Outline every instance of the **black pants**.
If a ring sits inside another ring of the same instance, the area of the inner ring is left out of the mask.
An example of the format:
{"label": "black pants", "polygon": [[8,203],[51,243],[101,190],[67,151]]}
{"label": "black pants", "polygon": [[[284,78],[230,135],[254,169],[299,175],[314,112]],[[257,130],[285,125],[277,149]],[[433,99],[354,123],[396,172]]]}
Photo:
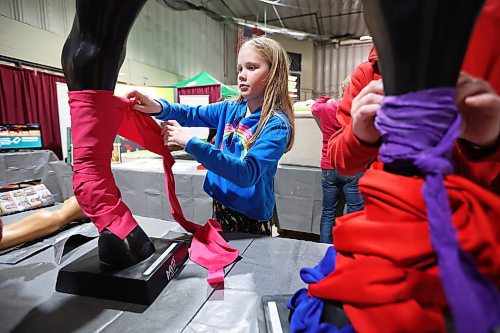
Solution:
{"label": "black pants", "polygon": [[218,221],[221,225],[224,232],[237,232],[271,236],[270,225],[270,221],[262,221],[251,218],[243,214],[224,206],[220,203],[214,200],[213,203],[213,214],[212,218]]}

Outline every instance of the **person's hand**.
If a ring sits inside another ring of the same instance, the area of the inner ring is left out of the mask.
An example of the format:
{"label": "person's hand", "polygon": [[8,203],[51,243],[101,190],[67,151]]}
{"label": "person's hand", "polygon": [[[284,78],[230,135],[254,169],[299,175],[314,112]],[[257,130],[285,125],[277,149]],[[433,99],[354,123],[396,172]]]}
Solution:
{"label": "person's hand", "polygon": [[331,98],[326,101],[327,105],[329,103],[335,103],[335,100],[332,98]]}
{"label": "person's hand", "polygon": [[162,122],[161,126],[162,128],[161,133],[164,137],[164,144],[170,147],[177,146],[185,147],[187,143],[193,136],[188,134],[184,128],[175,120],[171,120],[164,122]]}
{"label": "person's hand", "polygon": [[147,114],[156,113],[161,113],[162,109],[161,105],[156,101],[148,96],[141,93],[136,90],[129,92],[126,97],[129,99],[134,99],[137,103],[133,107],[134,109]]}
{"label": "person's hand", "polygon": [[500,98],[486,81],[471,76],[462,72],[458,79],[456,89],[456,104],[462,116],[462,125],[460,137],[476,145],[483,147],[489,147],[494,145],[499,141],[500,125]]}
{"label": "person's hand", "polygon": [[381,136],[374,124],[376,113],[379,108],[384,95],[382,80],[374,80],[361,90],[359,94],[353,99],[351,107],[351,112],[353,132],[358,139],[364,143],[372,145],[377,143]]}

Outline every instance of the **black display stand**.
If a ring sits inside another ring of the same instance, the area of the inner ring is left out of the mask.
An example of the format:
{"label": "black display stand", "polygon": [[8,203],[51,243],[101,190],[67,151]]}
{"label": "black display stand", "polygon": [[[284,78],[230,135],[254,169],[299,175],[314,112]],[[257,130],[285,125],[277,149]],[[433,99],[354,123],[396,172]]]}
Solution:
{"label": "black display stand", "polygon": [[61,269],[58,274],[56,285],[56,290],[61,292],[127,302],[146,305],[150,305],[187,260],[188,256],[188,247],[186,242],[159,238],[151,238],[156,250],[152,256],[142,262],[130,267],[119,269],[110,266],[104,265],[99,262],[97,247],[93,249]]}
{"label": "black display stand", "polygon": [[287,302],[293,295],[273,295],[271,296],[262,296],[262,303],[267,332],[270,333],[285,333],[290,332],[290,328],[289,317],[290,311],[287,307]]}

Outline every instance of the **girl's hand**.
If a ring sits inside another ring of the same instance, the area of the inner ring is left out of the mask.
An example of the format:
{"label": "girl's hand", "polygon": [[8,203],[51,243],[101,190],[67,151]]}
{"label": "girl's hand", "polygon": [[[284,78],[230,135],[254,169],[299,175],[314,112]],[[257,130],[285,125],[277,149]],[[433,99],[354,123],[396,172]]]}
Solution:
{"label": "girl's hand", "polygon": [[169,120],[161,124],[162,128],[161,133],[164,137],[164,144],[170,147],[177,146],[185,147],[187,143],[193,136],[188,134],[184,128],[180,126],[178,122],[174,120]]}
{"label": "girl's hand", "polygon": [[351,107],[351,112],[353,132],[358,139],[363,142],[371,145],[377,143],[381,136],[374,124],[376,113],[384,96],[383,85],[382,80],[374,80],[361,90],[359,94],[353,99]]}
{"label": "girl's hand", "polygon": [[500,130],[500,98],[493,90],[488,82],[471,76],[462,71],[457,82],[456,101],[459,110],[462,115],[462,125],[460,137],[476,145],[484,147],[489,147],[494,145],[498,142]]}
{"label": "girl's hand", "polygon": [[138,103],[133,106],[134,109],[147,114],[156,113],[160,113],[162,110],[162,106],[156,101],[148,96],[141,93],[136,90],[129,92],[126,97],[129,99],[133,99]]}

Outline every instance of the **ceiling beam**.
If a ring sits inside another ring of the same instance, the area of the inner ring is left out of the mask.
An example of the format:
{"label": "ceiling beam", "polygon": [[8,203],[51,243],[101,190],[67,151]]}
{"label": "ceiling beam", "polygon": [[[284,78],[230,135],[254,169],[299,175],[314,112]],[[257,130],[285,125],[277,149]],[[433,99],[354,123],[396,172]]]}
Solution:
{"label": "ceiling beam", "polygon": [[[308,16],[312,16],[317,14],[315,13],[306,13],[308,14],[292,15],[294,16],[281,17],[281,20],[291,19],[303,17]],[[279,20],[277,19],[271,19],[273,20],[268,20],[268,22],[274,22]]]}
{"label": "ceiling beam", "polygon": [[282,27],[285,28],[285,27],[281,18],[280,17],[280,16],[276,8],[276,6],[272,5],[274,6],[272,6],[275,13]]}
{"label": "ceiling beam", "polygon": [[362,11],[357,11],[355,12],[343,13],[331,15],[323,16],[318,17],[321,19],[337,17],[349,15],[361,14],[364,12]]}
{"label": "ceiling beam", "polygon": [[[321,27],[317,13],[313,12],[314,13],[311,13],[296,15],[285,17],[281,17],[280,22],[284,20],[290,19],[294,19],[309,16],[314,16],[314,19],[316,23],[319,36],[320,35],[322,35],[322,31]],[[279,20],[277,19],[273,19],[271,20],[266,21],[268,22],[274,22]]]}
{"label": "ceiling beam", "polygon": [[322,31],[318,16],[315,12],[314,14],[318,30],[318,34],[321,35],[322,35]]}
{"label": "ceiling beam", "polygon": [[232,17],[237,17],[230,7],[228,6],[224,0],[219,0],[227,10],[231,13]]}

